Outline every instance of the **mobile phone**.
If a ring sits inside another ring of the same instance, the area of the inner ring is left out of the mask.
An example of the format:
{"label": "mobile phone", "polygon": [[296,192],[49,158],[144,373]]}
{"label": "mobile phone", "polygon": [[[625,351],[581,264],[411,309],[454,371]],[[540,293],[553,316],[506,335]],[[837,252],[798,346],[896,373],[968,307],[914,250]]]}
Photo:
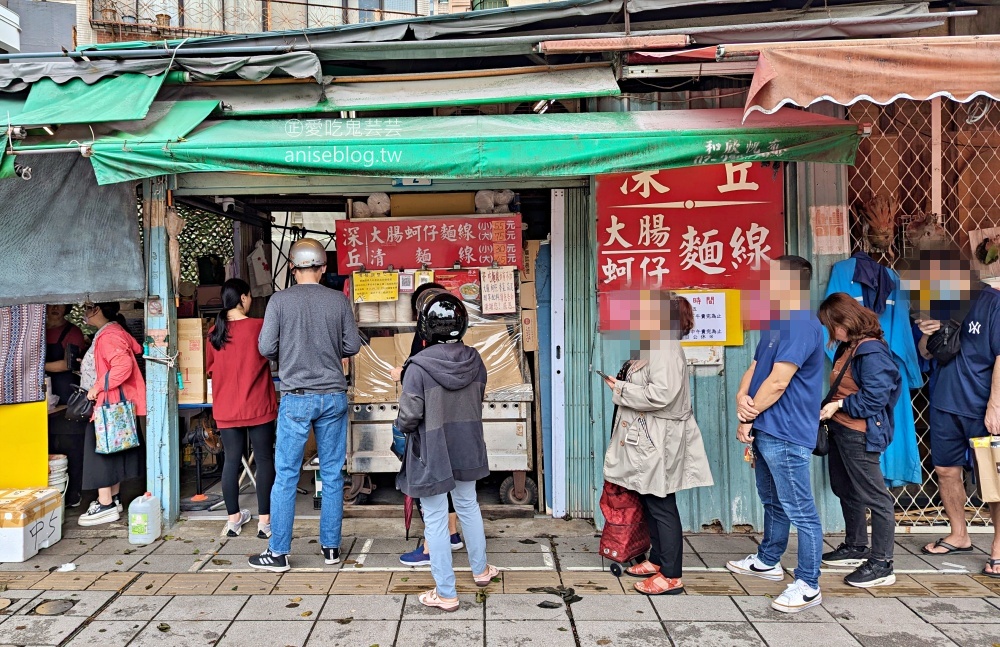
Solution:
{"label": "mobile phone", "polygon": [[596,373],[606,380],[611,378],[606,374],[602,371],[598,369],[595,369],[594,372]]}

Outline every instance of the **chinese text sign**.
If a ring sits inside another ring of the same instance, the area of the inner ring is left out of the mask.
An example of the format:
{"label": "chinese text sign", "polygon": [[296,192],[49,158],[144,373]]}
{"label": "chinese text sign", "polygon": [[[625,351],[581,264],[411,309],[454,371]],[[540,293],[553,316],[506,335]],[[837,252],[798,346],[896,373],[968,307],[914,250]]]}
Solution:
{"label": "chinese text sign", "polygon": [[369,270],[386,269],[391,265],[396,269],[428,267],[433,268],[452,267],[456,262],[465,267],[489,266],[495,262],[500,265],[523,268],[521,217],[518,213],[502,216],[478,218],[391,219],[336,221],[336,232],[338,271],[344,275],[364,268]]}
{"label": "chinese text sign", "polygon": [[504,268],[486,268],[481,271],[481,288],[482,310],[483,314],[500,314],[516,312],[516,296],[514,280],[514,271],[512,267]]}
{"label": "chinese text sign", "polygon": [[759,269],[771,258],[784,254],[784,212],[783,173],[780,165],[745,162],[657,171],[603,175],[597,178],[597,256],[599,293],[624,289],[719,288],[741,288],[758,285],[760,278]]}
{"label": "chinese text sign", "polygon": [[399,299],[399,277],[397,272],[372,271],[354,273],[354,281],[353,290],[355,302],[359,303],[376,302],[391,302]]}

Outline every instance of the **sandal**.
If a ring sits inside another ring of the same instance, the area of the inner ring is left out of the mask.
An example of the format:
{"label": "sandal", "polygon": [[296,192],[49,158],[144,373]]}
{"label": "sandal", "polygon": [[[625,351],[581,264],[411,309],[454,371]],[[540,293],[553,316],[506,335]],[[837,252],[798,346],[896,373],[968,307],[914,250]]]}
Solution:
{"label": "sandal", "polygon": [[981,575],[995,579],[1000,579],[1000,571],[995,570],[1000,566],[1000,558],[991,558],[993,557],[987,559],[988,566],[996,569],[992,572],[987,571],[985,567],[981,571]]}
{"label": "sandal", "polygon": [[458,610],[460,605],[457,597],[449,599],[439,597],[436,588],[420,594],[418,597],[419,602],[425,606],[434,608],[438,608],[448,612],[453,612]]}
{"label": "sandal", "polygon": [[500,572],[500,569],[491,565],[487,565],[486,571],[479,575],[473,575],[475,582],[478,587],[483,588],[488,587],[494,578],[498,576]]}
{"label": "sandal", "polygon": [[640,564],[629,567],[625,571],[626,574],[633,577],[647,577],[655,575],[660,572],[660,567],[647,560]]}
{"label": "sandal", "polygon": [[683,584],[680,578],[667,578],[659,574],[648,579],[634,584],[634,588],[639,592],[646,595],[676,595],[684,593],[684,589]]}
{"label": "sandal", "polygon": [[944,552],[935,552],[928,550],[926,546],[921,548],[921,552],[926,555],[939,556],[947,555],[952,553],[961,552],[971,552],[974,550],[973,546],[962,548],[957,547],[941,539],[939,539],[932,545],[936,548],[943,548],[947,550]]}

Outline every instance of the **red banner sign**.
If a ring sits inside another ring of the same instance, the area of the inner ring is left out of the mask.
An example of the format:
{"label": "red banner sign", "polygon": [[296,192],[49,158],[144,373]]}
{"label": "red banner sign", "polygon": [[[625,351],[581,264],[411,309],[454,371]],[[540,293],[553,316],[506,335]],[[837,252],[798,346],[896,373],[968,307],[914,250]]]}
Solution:
{"label": "red banner sign", "polygon": [[597,178],[597,236],[598,290],[602,293],[625,289],[722,288],[741,288],[759,284],[761,264],[784,253],[784,223],[783,174],[781,166],[746,162],[645,172],[602,175]]}
{"label": "red banner sign", "polygon": [[343,275],[363,268],[369,270],[386,269],[390,266],[396,269],[435,268],[451,268],[457,261],[463,267],[488,267],[494,262],[501,266],[523,267],[522,232],[520,214],[475,218],[409,219],[393,219],[336,221],[336,233],[338,272]]}

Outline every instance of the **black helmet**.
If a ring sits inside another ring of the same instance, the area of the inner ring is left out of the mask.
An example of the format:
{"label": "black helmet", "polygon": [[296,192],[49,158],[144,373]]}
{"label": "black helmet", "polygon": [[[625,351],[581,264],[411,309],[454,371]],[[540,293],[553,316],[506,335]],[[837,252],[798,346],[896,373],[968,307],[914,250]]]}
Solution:
{"label": "black helmet", "polygon": [[460,298],[444,290],[430,289],[419,296],[420,314],[417,325],[418,335],[429,345],[445,343],[455,343],[461,341],[468,327],[468,313]]}

